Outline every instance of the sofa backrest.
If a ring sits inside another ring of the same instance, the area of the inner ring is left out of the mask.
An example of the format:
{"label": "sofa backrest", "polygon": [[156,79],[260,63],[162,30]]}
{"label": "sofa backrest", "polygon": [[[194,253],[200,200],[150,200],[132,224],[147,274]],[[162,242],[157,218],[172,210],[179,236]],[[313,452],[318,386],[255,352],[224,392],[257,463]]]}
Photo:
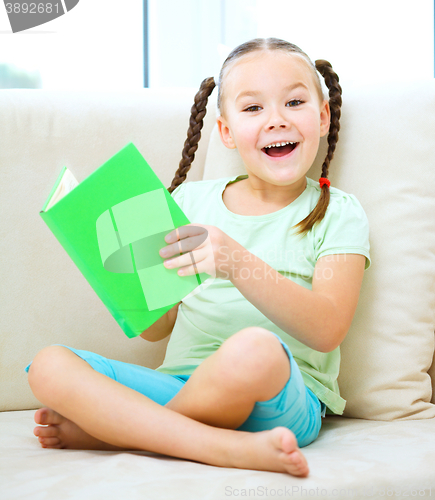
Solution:
{"label": "sofa backrest", "polygon": [[[0,367],[0,410],[35,408],[39,405],[28,388],[24,367],[42,347],[56,343],[92,350],[120,360],[157,367],[163,358],[167,340],[152,344],[140,338],[128,340],[40,217],[39,212],[62,166],[67,165],[80,181],[129,142],[133,142],[168,187],[178,164],[188,124],[189,111],[195,90],[147,90],[133,92],[55,92],[36,90],[0,91],[0,131],[1,205],[4,216],[1,224]],[[356,195],[365,209],[370,222],[372,267],[366,271],[357,312],[351,328],[342,346],[342,367],[339,380],[342,395],[348,401],[345,416],[378,419],[426,418],[435,416],[435,406],[431,404],[432,386],[428,372],[433,361],[435,300],[435,197],[432,192],[435,178],[435,81],[371,86],[344,88],[342,125],[336,154],[329,171],[332,185]],[[226,176],[245,172],[238,153],[224,148],[213,125],[216,117],[215,96],[211,101],[197,156],[186,182]],[[317,180],[326,146],[324,139],[318,157],[308,175]]]}

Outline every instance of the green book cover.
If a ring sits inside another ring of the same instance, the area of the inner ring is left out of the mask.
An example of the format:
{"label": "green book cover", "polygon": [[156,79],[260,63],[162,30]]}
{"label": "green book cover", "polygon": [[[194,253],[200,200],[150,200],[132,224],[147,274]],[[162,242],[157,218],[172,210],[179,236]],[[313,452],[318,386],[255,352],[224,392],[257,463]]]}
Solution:
{"label": "green book cover", "polygon": [[[47,210],[48,199],[40,215],[90,284],[127,336],[131,338],[139,335],[210,276],[204,273],[190,276],[179,276],[176,269],[166,269],[163,264],[164,260],[159,254],[159,250],[167,245],[163,238],[171,231],[190,222],[135,146],[131,142]],[[59,178],[49,198],[59,183]]]}

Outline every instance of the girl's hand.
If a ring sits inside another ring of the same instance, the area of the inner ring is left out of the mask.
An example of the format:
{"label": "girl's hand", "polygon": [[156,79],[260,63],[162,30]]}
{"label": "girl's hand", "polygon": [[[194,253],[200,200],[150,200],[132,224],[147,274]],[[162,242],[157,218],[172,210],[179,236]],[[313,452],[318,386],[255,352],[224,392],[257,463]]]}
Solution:
{"label": "girl's hand", "polygon": [[164,258],[175,257],[164,262],[165,267],[169,269],[176,268],[180,268],[177,274],[184,276],[205,273],[221,279],[229,279],[231,262],[230,255],[229,240],[231,240],[225,233],[215,226],[196,224],[188,224],[172,231],[166,235],[165,240],[169,245],[160,250],[160,256]]}

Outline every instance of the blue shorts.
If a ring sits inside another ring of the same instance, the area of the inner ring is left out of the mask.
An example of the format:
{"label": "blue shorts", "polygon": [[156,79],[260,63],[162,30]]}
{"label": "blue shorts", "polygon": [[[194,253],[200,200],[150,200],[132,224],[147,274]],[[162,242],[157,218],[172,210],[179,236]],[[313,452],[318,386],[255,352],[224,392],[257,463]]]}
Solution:
{"label": "blue shorts", "polygon": [[[248,418],[237,430],[256,432],[272,429],[279,426],[287,427],[295,434],[299,447],[305,447],[317,438],[321,427],[321,417],[325,415],[326,407],[303,382],[300,370],[289,349],[283,342],[278,335],[274,334],[281,342],[290,360],[291,372],[289,380],[279,394],[267,401],[257,402]],[[84,360],[95,370],[124,385],[146,396],[161,405],[168,403],[180,390],[189,379],[190,375],[173,375],[165,374],[149,368],[105,358],[97,354],[65,346]],[[25,369],[28,371],[30,365]]]}

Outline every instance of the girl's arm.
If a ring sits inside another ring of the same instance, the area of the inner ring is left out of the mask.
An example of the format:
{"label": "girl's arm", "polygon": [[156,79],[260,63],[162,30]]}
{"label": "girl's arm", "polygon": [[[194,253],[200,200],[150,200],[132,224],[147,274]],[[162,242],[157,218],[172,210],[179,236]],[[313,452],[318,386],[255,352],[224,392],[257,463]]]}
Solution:
{"label": "girl's arm", "polygon": [[340,345],[348,331],[357,306],[365,265],[365,256],[357,254],[328,255],[317,260],[314,272],[311,291],[283,276],[266,263],[251,253],[228,235],[229,255],[238,255],[237,261],[233,260],[228,278],[251,303],[282,330],[306,345],[321,352],[330,352]]}
{"label": "girl's arm", "polygon": [[365,266],[365,256],[357,254],[328,255],[319,259],[315,266],[311,290],[297,284],[279,273],[265,262],[253,254],[217,227],[200,224],[187,224],[168,234],[165,239],[168,246],[160,250],[160,254],[163,258],[170,257],[163,264],[168,268],[180,268],[178,272],[182,276],[205,272],[211,276],[231,281],[247,300],[282,330],[310,348],[323,352],[330,352],[340,345],[348,331],[356,309]]}
{"label": "girl's arm", "polygon": [[161,340],[171,334],[177,317],[178,312],[178,308],[181,303],[181,301],[174,306],[158,320],[154,323],[140,335],[144,339],[149,341],[154,342]]}

